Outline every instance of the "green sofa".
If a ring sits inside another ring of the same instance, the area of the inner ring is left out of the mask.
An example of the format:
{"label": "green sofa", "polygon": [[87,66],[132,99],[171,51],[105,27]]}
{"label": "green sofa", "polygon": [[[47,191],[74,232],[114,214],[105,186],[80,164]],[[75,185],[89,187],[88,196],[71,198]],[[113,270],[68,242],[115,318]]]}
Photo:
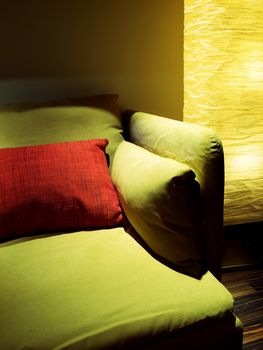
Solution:
{"label": "green sofa", "polygon": [[[0,114],[0,145],[2,149],[61,143],[100,138],[110,140],[107,149],[111,178],[122,208],[124,218],[121,224],[110,227],[78,227],[44,232],[41,227],[33,232],[1,237],[0,250],[0,350],[116,349],[242,349],[242,325],[233,313],[233,297],[220,282],[222,243],[224,173],[223,152],[221,142],[210,129],[140,112],[129,112],[119,115],[115,94],[89,98],[66,100],[49,103],[2,106]],[[4,194],[4,189],[0,187],[0,204]],[[4,216],[1,211],[0,226],[4,225]],[[45,221],[52,221],[50,217],[44,217]],[[20,219],[14,215],[13,221]]]}

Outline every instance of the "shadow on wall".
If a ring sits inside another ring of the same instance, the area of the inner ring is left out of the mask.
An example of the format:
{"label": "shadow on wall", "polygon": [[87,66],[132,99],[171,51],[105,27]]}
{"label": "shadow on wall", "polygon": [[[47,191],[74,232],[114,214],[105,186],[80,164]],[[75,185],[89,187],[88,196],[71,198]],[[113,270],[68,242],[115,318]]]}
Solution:
{"label": "shadow on wall", "polygon": [[78,94],[114,92],[120,93],[120,100],[123,105],[153,113],[166,115],[177,119],[182,117],[183,99],[183,0],[174,1],[166,0],[162,2],[152,1],[150,5],[148,0],[134,1],[115,0],[111,1],[102,0],[97,2],[86,0],[77,0],[73,3],[59,0],[37,3],[31,0],[21,2],[6,2],[1,5],[0,22],[0,38],[1,46],[0,69],[0,103],[33,99],[46,99],[51,97],[72,96],[73,93]]}

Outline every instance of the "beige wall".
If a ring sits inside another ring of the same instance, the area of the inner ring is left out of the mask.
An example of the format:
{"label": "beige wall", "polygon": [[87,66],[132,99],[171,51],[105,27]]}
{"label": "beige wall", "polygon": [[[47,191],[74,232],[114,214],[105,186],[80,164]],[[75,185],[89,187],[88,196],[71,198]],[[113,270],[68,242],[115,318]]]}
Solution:
{"label": "beige wall", "polygon": [[0,24],[0,102],[35,99],[43,99],[54,97],[95,93],[116,92],[120,94],[120,102],[122,106],[137,109],[182,120],[183,100],[183,0],[79,0],[69,1],[65,0],[13,1],[1,3]]}

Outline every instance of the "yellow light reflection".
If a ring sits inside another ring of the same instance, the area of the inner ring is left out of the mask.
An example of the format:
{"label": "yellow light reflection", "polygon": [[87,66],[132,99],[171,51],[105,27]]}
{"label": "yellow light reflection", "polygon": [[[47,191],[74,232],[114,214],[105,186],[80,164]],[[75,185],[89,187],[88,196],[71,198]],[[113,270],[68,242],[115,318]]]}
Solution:
{"label": "yellow light reflection", "polygon": [[263,0],[257,0],[185,0],[184,66],[184,120],[209,126],[216,130],[224,145],[226,161],[225,196],[225,224],[233,224],[263,220],[263,74]]}
{"label": "yellow light reflection", "polygon": [[242,153],[239,155],[235,155],[237,156],[232,157],[231,162],[229,162],[229,170],[232,172],[238,173],[242,172],[244,177],[247,179],[253,179],[257,175],[254,173],[258,173],[258,177],[263,171],[263,164],[262,155],[258,154],[254,154],[246,155],[248,154],[243,155]]}

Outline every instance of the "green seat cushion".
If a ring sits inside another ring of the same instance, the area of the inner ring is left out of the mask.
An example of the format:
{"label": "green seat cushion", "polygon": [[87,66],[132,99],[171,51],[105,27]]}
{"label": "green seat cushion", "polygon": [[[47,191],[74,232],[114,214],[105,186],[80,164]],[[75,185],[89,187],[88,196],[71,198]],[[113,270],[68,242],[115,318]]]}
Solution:
{"label": "green seat cushion", "polygon": [[121,228],[104,230],[41,236],[21,239],[0,244],[0,278],[1,282],[0,295],[0,349],[8,350],[21,349],[105,349],[111,347],[124,346],[128,342],[161,335],[167,335],[200,321],[219,319],[232,309],[233,300],[229,292],[208,272],[199,280],[179,273],[160,263],[148,253],[126,232]]}

